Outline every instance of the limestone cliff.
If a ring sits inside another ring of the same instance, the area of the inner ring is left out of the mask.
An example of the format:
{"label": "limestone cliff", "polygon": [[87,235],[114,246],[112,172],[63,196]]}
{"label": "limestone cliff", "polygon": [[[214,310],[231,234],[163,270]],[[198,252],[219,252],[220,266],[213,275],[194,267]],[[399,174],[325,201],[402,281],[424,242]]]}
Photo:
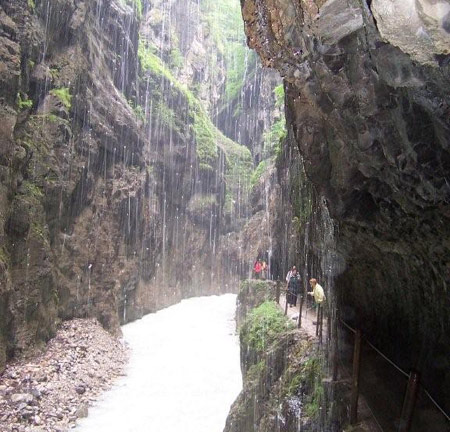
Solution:
{"label": "limestone cliff", "polygon": [[118,326],[117,300],[119,291],[141,277],[136,270],[148,243],[157,242],[152,235],[158,225],[151,208],[143,204],[152,177],[145,168],[146,153],[136,117],[126,100],[136,91],[138,21],[134,12],[115,2],[77,2],[62,0],[57,2],[2,1],[0,5],[2,36],[1,71],[2,93],[0,229],[2,278],[1,285],[0,365],[14,353],[25,351],[37,342],[45,340],[53,333],[58,317],[95,316],[109,329]]}
{"label": "limestone cliff", "polygon": [[289,211],[284,204],[278,216],[278,247],[281,270],[298,260],[306,278],[314,275],[323,281],[332,303],[336,299],[340,317],[361,328],[368,336],[405,369],[417,368],[423,372],[423,381],[448,410],[450,406],[448,388],[449,372],[449,339],[450,225],[450,190],[448,179],[450,168],[450,88],[448,26],[448,1],[429,1],[403,2],[401,7],[392,13],[395,2],[384,0],[363,1],[331,0],[302,1],[280,0],[243,0],[242,5],[249,45],[257,51],[265,65],[278,69],[286,82],[286,111],[289,133],[284,152],[278,163],[282,202],[292,204]]}
{"label": "limestone cliff", "polygon": [[[8,358],[26,351],[51,337],[60,319],[96,316],[105,327],[114,331],[121,324],[189,296],[233,289],[227,276],[240,277],[242,257],[231,258],[222,234],[240,227],[249,214],[247,190],[253,168],[252,147],[261,148],[262,131],[255,140],[232,141],[237,137],[216,127],[218,112],[234,105],[249,86],[242,62],[232,62],[232,52],[246,53],[245,41],[236,28],[242,28],[239,6],[230,3],[220,11],[212,1],[169,2],[130,0],[1,1],[0,6],[0,118],[0,370]],[[245,99],[253,106],[265,98],[255,92]],[[269,108],[274,97],[270,83],[265,87]],[[248,115],[248,124],[256,124],[257,110]],[[261,76],[260,67],[254,62],[252,72]],[[268,127],[275,116],[267,114]]]}

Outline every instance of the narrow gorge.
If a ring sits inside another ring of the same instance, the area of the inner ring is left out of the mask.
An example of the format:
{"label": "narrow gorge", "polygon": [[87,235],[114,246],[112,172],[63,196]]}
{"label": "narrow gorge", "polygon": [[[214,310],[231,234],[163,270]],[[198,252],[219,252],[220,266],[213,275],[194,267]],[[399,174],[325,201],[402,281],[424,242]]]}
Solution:
{"label": "narrow gorge", "polygon": [[78,317],[96,317],[108,330],[188,296],[234,290],[233,285],[248,269],[252,257],[240,252],[234,238],[251,214],[248,197],[254,164],[262,157],[265,134],[282,115],[274,90],[282,82],[273,71],[262,70],[254,55],[247,49],[238,5],[231,1],[219,7],[213,2],[198,3],[102,1],[21,2],[2,4],[2,90],[2,146],[1,233],[2,237],[1,362],[52,335],[57,320]]}
{"label": "narrow gorge", "polygon": [[[238,293],[238,327],[241,337],[241,363],[244,385],[225,426],[226,432],[381,430],[448,432],[450,408],[450,97],[450,0],[80,0],[0,0],[0,402],[11,399],[1,384],[7,365],[39,354],[59,330],[81,320],[95,320],[116,338],[121,326],[193,297]],[[284,290],[286,274],[294,264],[299,270],[306,314],[312,314],[306,293],[311,278],[316,278],[325,290],[324,335],[319,339],[278,316],[276,288]],[[350,411],[354,334],[363,334],[360,404],[370,406],[379,429],[370,429],[370,421],[356,427]],[[402,423],[409,405],[402,400],[413,375],[420,380],[415,413],[410,430]],[[258,259],[268,262],[268,282],[254,282],[253,263]],[[256,346],[251,332],[257,318],[263,321],[264,344]],[[265,326],[273,325],[279,330],[273,334]]]}

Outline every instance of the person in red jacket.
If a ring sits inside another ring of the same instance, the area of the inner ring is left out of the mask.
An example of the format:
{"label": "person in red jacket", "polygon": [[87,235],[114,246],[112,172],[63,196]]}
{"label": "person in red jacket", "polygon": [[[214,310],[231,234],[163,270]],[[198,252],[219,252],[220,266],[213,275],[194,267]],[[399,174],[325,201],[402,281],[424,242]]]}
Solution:
{"label": "person in red jacket", "polygon": [[261,274],[262,268],[262,266],[260,260],[258,259],[255,263],[253,269],[255,276],[256,279],[259,279]]}

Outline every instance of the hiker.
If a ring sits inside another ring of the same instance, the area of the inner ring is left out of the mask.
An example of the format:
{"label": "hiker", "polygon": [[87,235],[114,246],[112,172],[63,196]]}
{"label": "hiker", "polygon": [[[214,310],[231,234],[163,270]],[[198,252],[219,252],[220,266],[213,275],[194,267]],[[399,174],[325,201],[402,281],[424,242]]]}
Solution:
{"label": "hiker", "polygon": [[268,267],[266,261],[264,260],[262,260],[261,265],[261,269],[262,277],[264,280],[267,279],[267,271]]}
{"label": "hiker", "polygon": [[300,280],[299,276],[295,267],[294,266],[291,272],[289,280],[287,287],[287,295],[286,300],[290,307],[295,306],[296,306],[297,300],[298,295],[300,291]]}
{"label": "hiker", "polygon": [[318,284],[316,279],[312,278],[309,282],[312,289],[312,291],[307,293],[310,295],[314,297],[315,305],[317,308],[317,321],[312,324],[316,324],[322,320],[323,316],[323,303],[326,299],[323,288],[320,284]]}
{"label": "hiker", "polygon": [[325,299],[325,296],[324,291],[321,285],[317,283],[317,279],[313,278],[309,281],[311,287],[314,291],[308,292],[308,295],[310,295],[314,297],[315,303],[317,305],[321,305]]}
{"label": "hiker", "polygon": [[255,278],[258,279],[260,278],[260,274],[262,270],[262,268],[260,260],[258,258],[255,263],[253,269],[253,270],[255,274]]}
{"label": "hiker", "polygon": [[292,273],[294,270],[297,271],[296,268],[296,266],[292,266],[291,270],[288,271],[286,278],[286,281],[288,284],[291,277]]}

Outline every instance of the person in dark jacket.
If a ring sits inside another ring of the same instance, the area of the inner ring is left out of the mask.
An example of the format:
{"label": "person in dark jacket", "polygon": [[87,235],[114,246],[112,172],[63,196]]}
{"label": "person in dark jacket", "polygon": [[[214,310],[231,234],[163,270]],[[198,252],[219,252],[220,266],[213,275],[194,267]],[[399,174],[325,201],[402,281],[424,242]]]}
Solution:
{"label": "person in dark jacket", "polygon": [[298,295],[300,291],[300,278],[295,268],[293,268],[291,272],[290,277],[288,282],[287,295],[287,301],[290,307],[295,306],[296,306],[297,300]]}

